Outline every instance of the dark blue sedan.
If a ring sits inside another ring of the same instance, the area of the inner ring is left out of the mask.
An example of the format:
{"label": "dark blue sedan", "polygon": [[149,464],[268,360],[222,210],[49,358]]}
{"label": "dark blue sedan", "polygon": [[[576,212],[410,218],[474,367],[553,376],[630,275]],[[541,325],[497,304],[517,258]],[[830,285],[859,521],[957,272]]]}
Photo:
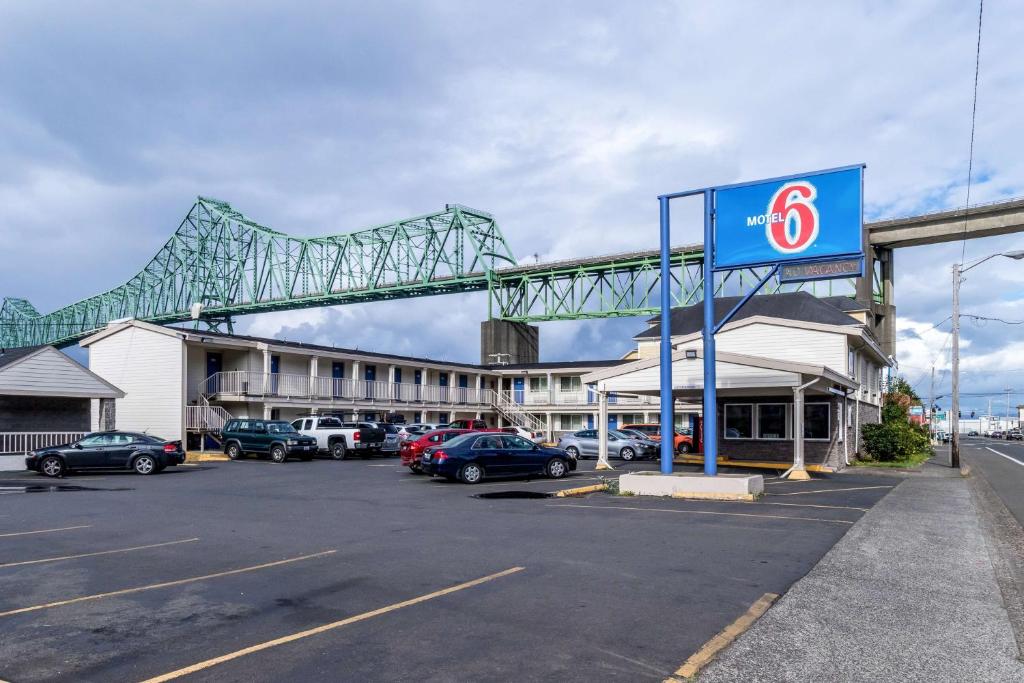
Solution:
{"label": "dark blue sedan", "polygon": [[559,449],[542,447],[520,436],[507,434],[472,432],[458,437],[440,446],[425,449],[421,458],[422,469],[426,474],[442,476],[451,481],[458,480],[468,484],[475,484],[487,477],[542,474],[555,479],[564,477],[577,466],[576,458]]}

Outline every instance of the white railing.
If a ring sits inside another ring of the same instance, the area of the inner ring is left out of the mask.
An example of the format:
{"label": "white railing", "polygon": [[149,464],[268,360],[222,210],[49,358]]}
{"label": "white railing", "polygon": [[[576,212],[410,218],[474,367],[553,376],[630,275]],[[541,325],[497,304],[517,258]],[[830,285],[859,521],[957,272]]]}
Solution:
{"label": "white railing", "polygon": [[524,405],[513,400],[504,392],[497,392],[491,391],[490,394],[493,405],[502,415],[506,419],[515,424],[535,432],[546,432],[547,425],[534,415],[526,411]]}
{"label": "white railing", "polygon": [[186,429],[192,431],[221,432],[227,421],[233,418],[233,415],[221,406],[213,406],[207,405],[186,405]]}
{"label": "white railing", "polygon": [[24,454],[30,451],[42,448],[70,443],[81,439],[88,432],[0,432],[0,454]]}
{"label": "white railing", "polygon": [[366,400],[399,403],[416,403],[457,405],[461,404],[484,405],[490,404],[489,390],[480,390],[473,388],[337,378],[302,375],[243,371],[218,372],[200,383],[199,391],[202,396],[213,397],[268,397],[325,401],[341,400],[348,401]]}
{"label": "white railing", "polygon": [[[500,392],[509,400],[521,404],[534,406],[541,405],[579,406],[586,405],[597,405],[598,401],[597,395],[584,390],[567,392],[559,391],[504,390]],[[658,405],[658,397],[612,395],[608,398],[611,405]]]}

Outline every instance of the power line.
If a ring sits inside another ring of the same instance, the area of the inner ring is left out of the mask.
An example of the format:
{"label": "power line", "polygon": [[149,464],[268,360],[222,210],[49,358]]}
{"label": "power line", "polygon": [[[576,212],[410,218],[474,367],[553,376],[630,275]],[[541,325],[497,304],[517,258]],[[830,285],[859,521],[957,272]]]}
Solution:
{"label": "power line", "polygon": [[960,263],[964,263],[966,250],[966,237],[968,226],[968,209],[970,202],[973,168],[973,154],[975,138],[977,102],[978,85],[980,68],[980,51],[982,35],[983,0],[979,0],[978,24],[977,33],[976,54],[970,133],[969,156],[968,173],[964,214],[964,223]]}

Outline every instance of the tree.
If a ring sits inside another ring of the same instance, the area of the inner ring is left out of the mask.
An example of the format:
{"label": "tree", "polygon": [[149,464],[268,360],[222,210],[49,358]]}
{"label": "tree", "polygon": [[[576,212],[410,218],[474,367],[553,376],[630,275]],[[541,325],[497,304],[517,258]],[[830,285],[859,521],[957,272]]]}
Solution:
{"label": "tree", "polygon": [[916,454],[930,449],[930,443],[926,427],[912,423],[909,419],[910,405],[919,404],[920,400],[910,384],[903,377],[896,377],[891,382],[889,392],[884,395],[881,413],[882,423],[862,425],[862,434],[865,451],[873,459],[883,461],[904,460]]}

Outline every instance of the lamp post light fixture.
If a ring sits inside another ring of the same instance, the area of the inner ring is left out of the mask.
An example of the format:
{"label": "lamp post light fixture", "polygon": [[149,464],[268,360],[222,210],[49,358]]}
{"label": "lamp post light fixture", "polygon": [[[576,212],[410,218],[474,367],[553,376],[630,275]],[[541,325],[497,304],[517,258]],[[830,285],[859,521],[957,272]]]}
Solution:
{"label": "lamp post light fixture", "polygon": [[1017,260],[1024,259],[1024,250],[1019,250],[992,254],[976,261],[966,267],[959,263],[955,263],[952,268],[953,272],[952,331],[952,383],[950,419],[951,445],[951,468],[960,468],[959,437],[959,412],[960,408],[959,399],[959,292],[963,274],[984,262],[996,257],[1001,256]]}

